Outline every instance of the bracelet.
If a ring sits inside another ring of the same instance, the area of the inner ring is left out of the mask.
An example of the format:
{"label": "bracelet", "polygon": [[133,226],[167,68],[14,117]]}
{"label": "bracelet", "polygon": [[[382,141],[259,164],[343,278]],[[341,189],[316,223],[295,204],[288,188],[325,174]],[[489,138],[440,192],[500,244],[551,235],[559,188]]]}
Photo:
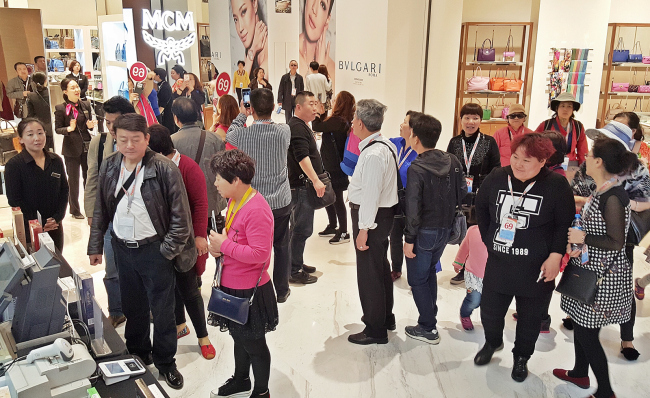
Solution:
{"label": "bracelet", "polygon": [[464,266],[464,263],[461,263],[457,261],[453,261],[453,263],[458,265],[460,266]]}

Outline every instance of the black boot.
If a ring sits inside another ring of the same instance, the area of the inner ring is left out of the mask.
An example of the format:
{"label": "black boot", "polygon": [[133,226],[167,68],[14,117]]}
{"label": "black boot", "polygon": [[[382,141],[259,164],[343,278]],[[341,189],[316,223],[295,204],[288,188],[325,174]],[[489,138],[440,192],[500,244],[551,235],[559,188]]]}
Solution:
{"label": "black boot", "polygon": [[518,382],[522,382],[526,379],[528,375],[528,371],[527,364],[528,358],[523,356],[514,356],[514,362],[513,367],[511,375],[512,379]]}
{"label": "black boot", "polygon": [[480,351],[476,355],[474,359],[474,363],[480,366],[485,365],[489,363],[495,351],[499,351],[503,349],[504,346],[503,343],[498,347],[494,348],[490,343],[486,342]]}

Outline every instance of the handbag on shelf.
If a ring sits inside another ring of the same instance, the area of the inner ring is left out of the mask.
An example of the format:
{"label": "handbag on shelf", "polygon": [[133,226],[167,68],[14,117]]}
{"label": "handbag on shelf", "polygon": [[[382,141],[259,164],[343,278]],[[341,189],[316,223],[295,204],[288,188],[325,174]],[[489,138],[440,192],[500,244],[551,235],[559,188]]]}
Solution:
{"label": "handbag on shelf", "polygon": [[[628,62],[638,63],[642,63],[643,57],[641,49],[641,45],[640,41],[636,41],[633,48],[628,57]],[[636,53],[637,49],[638,47],[638,53]]]}
{"label": "handbag on shelf", "polygon": [[592,271],[574,264],[570,261],[564,271],[561,279],[556,288],[559,293],[585,304],[592,305],[594,304],[598,288],[603,278],[599,279],[596,273]]}
{"label": "handbag on shelf", "polygon": [[523,85],[523,80],[517,79],[513,72],[510,79],[505,79],[504,82],[504,91],[509,92],[520,92]]}
{"label": "handbag on shelf", "polygon": [[241,325],[245,325],[248,320],[250,306],[252,305],[255,294],[262,277],[266,263],[265,262],[257,282],[253,291],[253,295],[249,299],[237,297],[223,292],[220,288],[220,283],[222,268],[222,258],[217,258],[217,269],[212,286],[211,295],[207,307],[208,311],[228,319]]}
{"label": "handbag on shelf", "polygon": [[477,67],[474,72],[472,77],[467,80],[467,91],[484,91],[488,90],[490,79],[489,77],[485,77],[481,75],[482,71],[480,67]]}
{"label": "handbag on shelf", "polygon": [[606,120],[609,121],[614,119],[615,115],[617,115],[617,114],[625,111],[622,105],[622,99],[621,102],[612,104],[609,105],[609,108],[606,116]]}
{"label": "handbag on shelf", "polygon": [[200,41],[200,51],[201,57],[209,57],[211,56],[210,37],[206,35],[202,35]]}
{"label": "handbag on shelf", "polygon": [[491,111],[493,116],[501,115],[506,105],[505,104],[503,100],[503,97],[498,97],[495,104],[490,106]]}
{"label": "handbag on shelf", "polygon": [[491,109],[486,107],[487,108],[483,108],[483,115],[482,120],[486,120],[486,121],[491,119],[491,115],[492,115]]}
{"label": "handbag on shelf", "polygon": [[95,36],[91,36],[91,48],[94,49],[98,50],[100,46],[100,44],[99,37]]}
{"label": "handbag on shelf", "polygon": [[95,61],[93,66],[93,70],[97,71],[101,71],[101,55],[99,55]]}
{"label": "handbag on shelf", "polygon": [[63,30],[61,30],[61,35],[64,49],[74,49],[75,47],[75,43],[74,38],[69,36],[69,33],[67,29],[65,37],[63,34]]}
{"label": "handbag on shelf", "polygon": [[121,60],[122,62],[126,62],[127,61],[126,48],[126,43],[125,41],[122,45],[121,50]]}
{"label": "handbag on shelf", "polygon": [[[482,62],[495,62],[495,50],[493,46],[492,40],[488,38],[483,41],[482,47],[478,51],[477,57],[477,61]],[[487,49],[485,46],[486,42],[489,42],[489,46]]]}
{"label": "handbag on shelf", "polygon": [[612,57],[612,62],[616,63],[627,62],[630,52],[629,50],[625,50],[624,41],[622,37],[619,37],[616,48],[613,52]]}
{"label": "handbag on shelf", "polygon": [[614,83],[612,79],[611,93],[612,92],[628,92],[629,87],[629,83]]}
{"label": "handbag on shelf", "polygon": [[117,45],[116,43],[115,56],[115,60],[119,62],[121,61],[122,52],[121,51],[121,47],[119,43]]}
{"label": "handbag on shelf", "polygon": [[[495,76],[489,79],[489,89],[492,91],[504,91],[504,81],[506,78],[506,74],[505,70],[498,68],[495,74]],[[500,72],[503,72],[503,77],[499,76]]]}
{"label": "handbag on shelf", "polygon": [[646,69],[643,80],[644,84],[640,85],[639,84],[638,91],[640,93],[650,93],[650,84],[648,84],[649,82],[647,80],[647,74],[648,70]]}
{"label": "handbag on shelf", "polygon": [[130,100],[130,96],[128,88],[125,84],[125,82],[122,82],[118,90],[118,95],[128,100]]}
{"label": "handbag on shelf", "polygon": [[650,56],[643,56],[642,59],[642,63],[645,64],[650,64]]}
{"label": "handbag on shelf", "polygon": [[18,136],[16,128],[13,123],[7,120],[0,118],[0,165],[4,166],[8,160],[15,156],[20,152],[16,150],[16,140]]}
{"label": "handbag on shelf", "polygon": [[514,46],[514,40],[512,34],[510,33],[507,41],[506,48],[503,54],[503,61],[507,62],[511,62],[515,60],[514,59],[516,55],[515,51],[512,51],[512,50]]}
{"label": "handbag on shelf", "polygon": [[634,71],[632,79],[632,84],[629,84],[628,88],[628,92],[638,92],[639,88],[639,85],[636,85],[636,71]]}
{"label": "handbag on shelf", "polygon": [[303,174],[301,177],[307,190],[307,198],[310,205],[315,210],[327,207],[336,201],[336,195],[334,191],[329,173],[325,171],[324,173],[318,175],[319,180],[325,185],[325,192],[322,197],[318,197],[314,187],[312,181]]}

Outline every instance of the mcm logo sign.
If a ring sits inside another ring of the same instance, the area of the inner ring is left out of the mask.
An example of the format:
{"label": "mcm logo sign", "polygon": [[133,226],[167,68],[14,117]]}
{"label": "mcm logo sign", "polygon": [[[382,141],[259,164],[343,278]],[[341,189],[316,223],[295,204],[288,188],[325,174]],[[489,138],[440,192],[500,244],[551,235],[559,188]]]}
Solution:
{"label": "mcm logo sign", "polygon": [[[180,65],[185,65],[185,58],[183,52],[190,47],[196,42],[196,34],[194,26],[193,12],[186,12],[184,16],[180,11],[168,11],[155,10],[152,15],[149,9],[143,9],[143,15],[142,32],[144,41],[152,47],[158,50],[157,65],[162,65],[167,61],[174,60]],[[172,37],[163,40],[155,37],[148,32],[147,29],[162,30],[170,32],[179,31],[190,31],[191,33],[181,40],[177,40]]]}

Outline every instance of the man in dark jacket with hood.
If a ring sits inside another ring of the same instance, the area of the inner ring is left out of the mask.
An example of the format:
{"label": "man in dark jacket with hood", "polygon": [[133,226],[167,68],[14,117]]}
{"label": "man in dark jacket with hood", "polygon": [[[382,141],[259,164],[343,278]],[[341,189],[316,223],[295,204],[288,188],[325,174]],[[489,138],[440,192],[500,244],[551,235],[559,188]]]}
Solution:
{"label": "man in dark jacket with hood", "polygon": [[420,314],[417,325],[405,327],[407,336],[431,344],[438,344],[440,339],[436,326],[437,304],[436,306],[437,287],[436,264],[439,260],[448,241],[454,218],[456,208],[467,194],[467,187],[460,162],[454,155],[435,149],[442,127],[440,122],[433,117],[422,113],[415,113],[410,116],[409,125],[412,131],[409,141],[412,148],[418,153],[418,157],[412,162],[407,173],[408,184],[406,190],[406,201],[405,210],[406,222],[404,252],[406,257],[408,283],[412,287],[413,297]]}

